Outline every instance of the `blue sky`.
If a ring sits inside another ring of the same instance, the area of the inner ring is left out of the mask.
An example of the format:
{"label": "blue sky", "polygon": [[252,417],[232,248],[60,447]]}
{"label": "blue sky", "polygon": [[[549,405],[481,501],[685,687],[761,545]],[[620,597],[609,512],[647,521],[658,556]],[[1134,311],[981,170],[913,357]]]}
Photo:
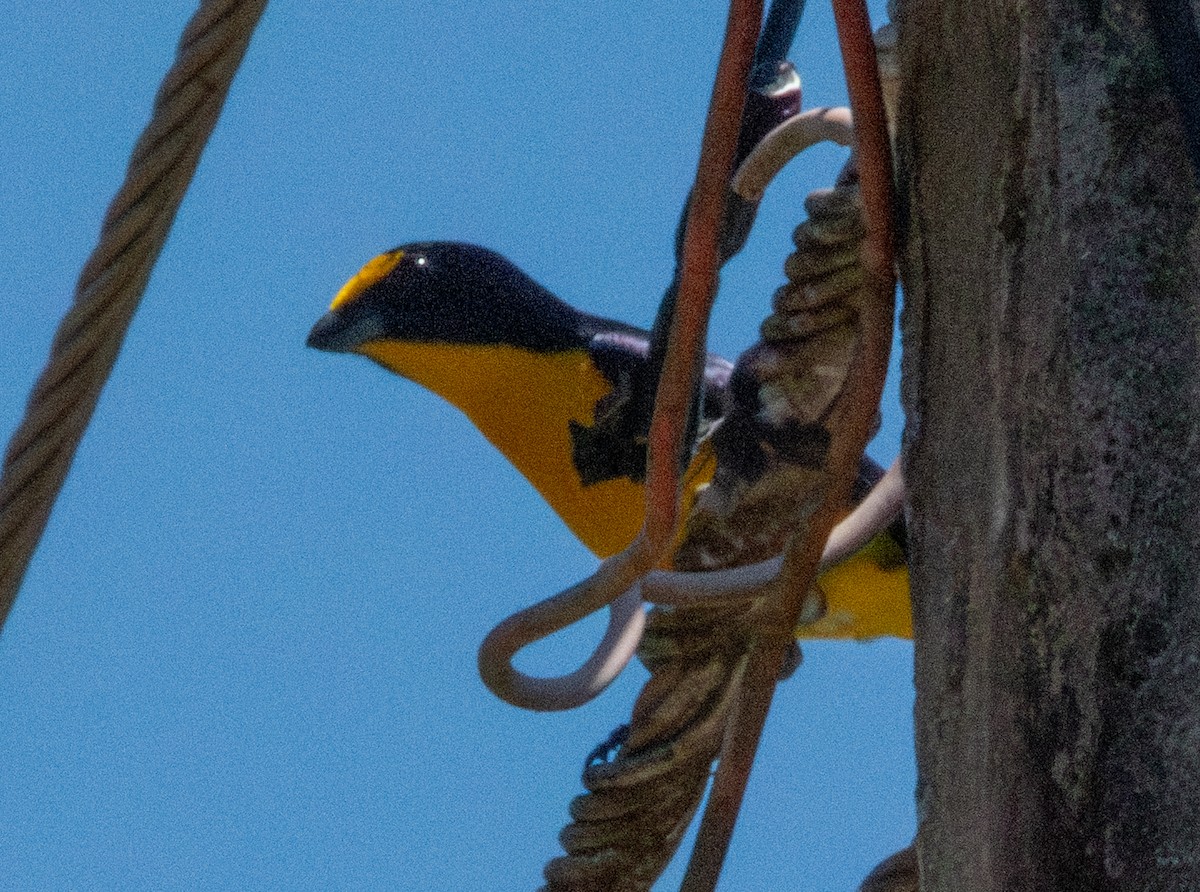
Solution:
{"label": "blue sky", "polygon": [[[477,643],[501,617],[588,574],[596,564],[532,491],[454,409],[364,360],[306,351],[303,338],[341,283],[378,251],[420,238],[472,240],[502,251],[562,297],[593,312],[647,325],[670,274],[673,229],[693,171],[725,14],[722,4],[477,2],[328,4],[298,0],[268,9],[177,221],[0,643],[0,889],[533,889],[556,844],[585,754],[624,719],[645,673],[636,667],[589,707],[561,715],[524,714],[492,698],[474,673]],[[192,3],[134,0],[123,4],[16,4],[0,37],[0,269],[3,276],[0,426],[6,439],[17,422]],[[914,832],[911,644],[807,644],[803,668],[778,690],[722,888],[848,890]],[[731,357],[754,340],[808,190],[831,182],[844,153],[827,147],[794,166],[769,193],[747,250],[728,267],[712,330],[712,348]],[[793,55],[805,81],[806,106],[845,102],[829,9],[812,2]],[[572,665],[600,632],[598,620],[522,658],[523,668],[546,672]],[[897,453],[901,422],[893,379],[874,456],[886,464]],[[678,862],[659,887],[678,885]]]}

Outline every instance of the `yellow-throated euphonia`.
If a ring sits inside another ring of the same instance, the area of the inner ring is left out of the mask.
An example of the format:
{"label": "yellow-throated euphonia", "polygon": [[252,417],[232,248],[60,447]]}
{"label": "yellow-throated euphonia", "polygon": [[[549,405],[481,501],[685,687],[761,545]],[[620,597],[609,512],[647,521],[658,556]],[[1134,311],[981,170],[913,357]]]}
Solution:
{"label": "yellow-throated euphonia", "polygon": [[[623,409],[654,384],[643,379],[649,348],[649,333],[634,326],[584,313],[563,302],[495,251],[464,243],[426,242],[405,245],[375,257],[344,285],[309,335],[308,345],[322,350],[358,353],[436,393],[465,413],[475,426],[526,477],[575,535],[599,557],[615,554],[630,543],[642,525],[645,442],[640,425]],[[820,577],[828,608],[826,619],[798,631],[801,637],[866,638],[884,635],[912,637],[901,529],[895,528]],[[712,356],[706,366],[704,414],[709,421],[724,413],[731,365]],[[693,466],[685,478],[693,488],[709,479],[712,469]],[[865,485],[882,472],[864,459]]]}

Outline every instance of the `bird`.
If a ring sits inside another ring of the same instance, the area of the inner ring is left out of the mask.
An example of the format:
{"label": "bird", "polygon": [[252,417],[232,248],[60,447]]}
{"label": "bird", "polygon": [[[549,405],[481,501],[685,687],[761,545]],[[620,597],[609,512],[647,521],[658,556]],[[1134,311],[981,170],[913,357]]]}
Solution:
{"label": "bird", "polygon": [[[370,259],[336,294],[326,313],[312,327],[306,345],[324,351],[361,355],[438,395],[463,413],[537,491],[571,531],[593,553],[602,559],[626,548],[643,525],[646,454],[645,420],[637,407],[645,405],[651,338],[645,329],[578,310],[538,283],[503,255],[475,244],[429,240],[402,245]],[[902,522],[877,536],[864,549],[819,577],[828,610],[820,621],[797,631],[803,638],[912,638]],[[718,421],[728,408],[731,363],[712,354],[705,363],[699,434]],[[700,446],[683,474],[684,502],[712,477],[712,452]],[[856,498],[861,498],[883,470],[865,458]]]}

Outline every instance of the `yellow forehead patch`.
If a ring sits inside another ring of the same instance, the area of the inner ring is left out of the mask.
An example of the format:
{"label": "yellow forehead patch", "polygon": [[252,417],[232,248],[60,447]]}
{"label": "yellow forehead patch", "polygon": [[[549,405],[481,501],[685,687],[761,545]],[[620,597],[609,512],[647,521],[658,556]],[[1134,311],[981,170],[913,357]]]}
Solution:
{"label": "yellow forehead patch", "polygon": [[378,255],[371,260],[337,292],[330,306],[330,310],[335,310],[353,299],[391,273],[404,257],[404,250],[395,250]]}

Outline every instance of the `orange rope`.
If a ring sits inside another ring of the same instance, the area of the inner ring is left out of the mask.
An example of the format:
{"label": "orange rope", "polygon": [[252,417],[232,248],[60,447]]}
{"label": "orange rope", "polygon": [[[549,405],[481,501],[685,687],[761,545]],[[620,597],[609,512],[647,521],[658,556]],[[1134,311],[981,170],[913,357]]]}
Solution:
{"label": "orange rope", "polygon": [[762,0],[732,0],[725,39],[715,79],[687,221],[676,310],[649,432],[644,533],[654,555],[661,555],[672,542],[678,519],[679,463],[696,377],[704,359],[707,327],[717,288],[720,224],[733,171],[749,75],[762,20]]}
{"label": "orange rope", "polygon": [[774,634],[764,634],[750,651],[741,691],[731,717],[717,771],[681,892],[712,892],[716,887],[785,654],[782,644],[789,640],[815,575],[824,544],[851,489],[881,395],[891,340],[894,291],[892,207],[893,186],[890,147],[869,19],[863,0],[832,0],[853,114],[866,232],[863,248],[863,267],[874,296],[862,309],[860,351],[845,397],[845,412],[829,454],[829,481],[823,503],[809,523],[806,534],[791,543],[771,611]]}
{"label": "orange rope", "polygon": [[[677,304],[649,433],[645,521],[641,534],[621,553],[605,560],[593,576],[504,620],[487,635],[478,653],[479,674],[490,690],[503,700],[526,709],[553,710],[574,708],[593,698],[622,670],[636,650],[644,620],[639,603],[632,613],[620,598],[638,578],[660,560],[673,541],[679,508],[679,463],[697,374],[704,361],[707,324],[717,287],[719,229],[733,171],[747,86],[762,18],[762,0],[733,0],[703,138],[682,253],[681,274]],[[583,666],[567,675],[536,679],[513,668],[512,659],[521,648],[559,630],[607,604],[615,607],[603,640]]]}

